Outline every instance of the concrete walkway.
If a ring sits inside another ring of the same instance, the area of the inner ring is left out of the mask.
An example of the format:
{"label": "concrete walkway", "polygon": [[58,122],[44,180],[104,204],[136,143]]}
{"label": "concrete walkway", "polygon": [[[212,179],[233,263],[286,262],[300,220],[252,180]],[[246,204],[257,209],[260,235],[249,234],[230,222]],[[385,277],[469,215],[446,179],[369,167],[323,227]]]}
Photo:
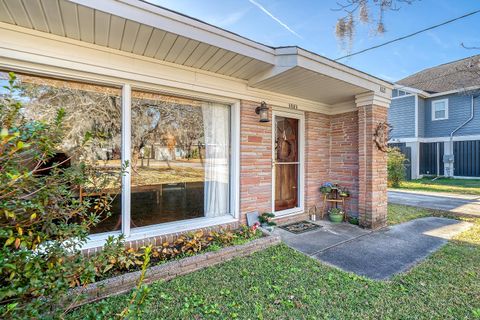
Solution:
{"label": "concrete walkway", "polygon": [[375,232],[361,229],[355,226],[344,223],[337,225],[324,221],[317,222],[324,228],[297,235],[278,228],[273,232],[280,235],[283,241],[289,246],[323,262],[341,269],[374,279],[381,280],[389,279],[395,274],[407,271],[413,266],[441,247],[453,236],[470,228],[472,224],[455,220],[443,218],[429,217],[414,220]]}
{"label": "concrete walkway", "polygon": [[448,211],[465,215],[480,217],[480,196],[472,195],[464,195],[458,194],[433,192],[402,190],[388,190],[388,199],[389,203],[400,204],[420,207]]}

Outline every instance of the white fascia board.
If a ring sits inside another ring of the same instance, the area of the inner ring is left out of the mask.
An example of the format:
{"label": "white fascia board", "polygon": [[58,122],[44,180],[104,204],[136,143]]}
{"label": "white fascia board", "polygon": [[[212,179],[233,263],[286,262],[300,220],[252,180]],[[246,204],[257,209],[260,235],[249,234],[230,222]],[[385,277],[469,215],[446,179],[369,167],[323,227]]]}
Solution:
{"label": "white fascia board", "polygon": [[162,8],[148,3],[136,0],[103,0],[99,1],[85,0],[67,0],[73,3],[118,16],[130,20],[189,38],[247,56],[267,63],[274,64],[274,49],[265,45],[255,42],[200,21]]}
{"label": "white fascia board", "polygon": [[414,107],[415,113],[414,117],[415,125],[415,137],[417,137],[418,139],[419,133],[419,98],[418,94],[416,94],[414,95],[415,99],[415,103]]}
{"label": "white fascia board", "polygon": [[401,90],[414,94],[416,94],[424,98],[430,97],[430,94],[426,92],[425,91],[410,87],[405,86],[398,84],[394,84],[394,89],[398,89]]}
{"label": "white fascia board", "polygon": [[473,90],[479,90],[480,86],[474,86],[468,87],[452,90],[436,93],[429,93],[422,90],[417,89],[400,85],[399,84],[395,84],[393,89],[405,90],[403,91],[409,92],[413,94],[417,94],[419,96],[423,98],[433,98],[456,93],[472,91]]}
{"label": "white fascia board", "polygon": [[[324,71],[329,73],[321,73],[364,88],[389,97],[391,96],[391,91],[393,88],[393,84],[381,79],[375,77],[368,74],[347,66],[324,57],[300,48],[295,48],[299,57],[299,66],[317,66],[309,69],[315,71],[318,67],[320,71]],[[384,87],[386,92],[385,93],[380,90],[380,87]],[[277,55],[279,51],[277,48]]]}
{"label": "white fascia board", "polygon": [[468,93],[468,91],[479,90],[480,88],[480,86],[470,86],[472,87],[467,87],[459,89],[452,90],[438,93],[432,94],[429,95],[430,98],[438,97],[451,94],[466,92]]}
{"label": "white fascia board", "polygon": [[[387,142],[391,143],[418,142],[424,143],[439,142],[448,142],[450,141],[450,137],[437,137],[421,138],[417,138],[412,137],[408,138],[397,138],[391,139]],[[455,136],[453,137],[453,141],[469,141],[480,140],[480,135],[467,135],[465,136]]]}

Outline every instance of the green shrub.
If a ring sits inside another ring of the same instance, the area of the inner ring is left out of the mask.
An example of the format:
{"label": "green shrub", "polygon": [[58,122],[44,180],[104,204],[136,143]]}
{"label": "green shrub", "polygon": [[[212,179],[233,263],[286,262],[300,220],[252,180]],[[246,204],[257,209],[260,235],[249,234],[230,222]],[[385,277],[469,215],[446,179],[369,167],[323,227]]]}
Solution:
{"label": "green shrub", "polygon": [[[80,246],[85,243],[89,229],[109,213],[111,200],[109,196],[79,199],[77,186],[88,184],[90,188],[103,194],[95,182],[102,183],[98,173],[92,183],[90,173],[95,171],[92,166],[81,162],[67,166],[55,162],[54,157],[59,149],[64,136],[63,123],[65,113],[63,109],[57,110],[55,117],[49,121],[41,121],[28,119],[22,104],[21,92],[14,74],[10,72],[9,85],[4,88],[8,93],[0,97],[0,283],[0,318],[55,318],[68,307],[61,299],[69,288],[94,281],[95,274],[94,265],[80,253]],[[86,135],[84,142],[77,150],[72,150],[72,154],[80,154],[83,148],[89,141],[91,135]]]}
{"label": "green shrub", "polygon": [[388,174],[388,187],[400,187],[401,183],[405,180],[405,164],[407,160],[404,154],[402,154],[398,148],[389,148],[388,151],[387,172]]}

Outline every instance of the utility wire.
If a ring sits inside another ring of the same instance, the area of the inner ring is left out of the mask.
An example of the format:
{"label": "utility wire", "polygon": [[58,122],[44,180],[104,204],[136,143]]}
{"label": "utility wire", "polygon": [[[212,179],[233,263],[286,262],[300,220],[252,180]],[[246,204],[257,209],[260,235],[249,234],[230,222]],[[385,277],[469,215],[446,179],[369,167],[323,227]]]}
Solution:
{"label": "utility wire", "polygon": [[379,48],[392,43],[412,37],[419,34],[445,25],[456,21],[467,17],[478,13],[480,12],[480,10],[476,10],[476,11],[471,12],[455,18],[449,20],[433,26],[423,29],[407,35],[394,39],[378,45],[374,46],[343,56],[340,57],[336,59],[334,59],[334,61],[338,61],[343,59],[357,55],[371,50]]}

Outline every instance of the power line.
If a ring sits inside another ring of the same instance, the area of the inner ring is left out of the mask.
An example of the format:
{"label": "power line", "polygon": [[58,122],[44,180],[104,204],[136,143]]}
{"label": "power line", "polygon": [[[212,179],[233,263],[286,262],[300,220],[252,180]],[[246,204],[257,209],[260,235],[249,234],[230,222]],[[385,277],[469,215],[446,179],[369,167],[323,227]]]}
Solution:
{"label": "power line", "polygon": [[433,26],[423,29],[407,35],[394,39],[378,45],[374,46],[343,56],[340,57],[336,59],[333,60],[337,61],[340,60],[360,54],[371,50],[379,48],[392,43],[412,37],[419,34],[439,27],[467,17],[476,14],[480,12],[480,10],[476,10],[476,11],[471,12],[455,18],[449,20]]}

